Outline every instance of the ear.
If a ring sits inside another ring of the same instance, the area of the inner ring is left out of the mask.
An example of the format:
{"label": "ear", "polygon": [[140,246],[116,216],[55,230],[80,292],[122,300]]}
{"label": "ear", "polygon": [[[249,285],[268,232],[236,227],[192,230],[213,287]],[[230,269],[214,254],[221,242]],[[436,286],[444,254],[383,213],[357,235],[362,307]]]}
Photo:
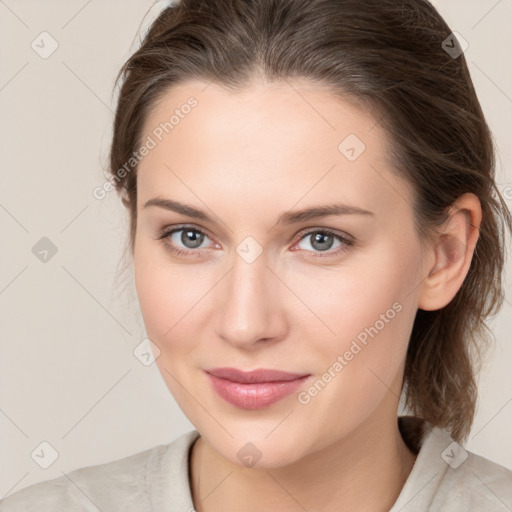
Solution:
{"label": "ear", "polygon": [[429,251],[427,275],[422,284],[418,300],[418,308],[425,310],[437,310],[442,308],[450,302],[460,288],[468,272],[479,235],[479,228],[482,216],[480,201],[476,195],[471,193],[465,193],[450,208],[449,217],[439,229],[438,236]]}

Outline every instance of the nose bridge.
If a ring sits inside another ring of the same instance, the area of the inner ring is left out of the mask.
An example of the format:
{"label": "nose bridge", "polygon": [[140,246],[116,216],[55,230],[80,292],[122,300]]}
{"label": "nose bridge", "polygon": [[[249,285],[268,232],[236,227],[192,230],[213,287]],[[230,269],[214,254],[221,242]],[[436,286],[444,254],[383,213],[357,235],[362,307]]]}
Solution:
{"label": "nose bridge", "polygon": [[250,252],[244,253],[242,249],[247,248],[242,242],[234,256],[232,267],[226,278],[226,285],[220,289],[223,296],[221,302],[224,306],[218,310],[219,317],[218,322],[219,335],[232,344],[240,346],[248,346],[264,338],[274,338],[279,334],[277,328],[278,318],[280,311],[275,283],[270,282],[275,278],[268,268],[265,256],[262,252],[255,257],[246,257]]}

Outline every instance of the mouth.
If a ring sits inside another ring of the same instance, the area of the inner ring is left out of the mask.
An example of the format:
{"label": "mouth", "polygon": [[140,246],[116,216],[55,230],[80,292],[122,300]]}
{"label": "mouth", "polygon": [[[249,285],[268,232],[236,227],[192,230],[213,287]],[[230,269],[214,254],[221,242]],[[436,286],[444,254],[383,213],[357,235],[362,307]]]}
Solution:
{"label": "mouth", "polygon": [[285,398],[295,391],[309,378],[312,374],[301,374],[269,369],[259,369],[247,372],[232,368],[214,368],[205,371],[214,390],[220,398],[234,406],[243,409],[253,410],[265,408]]}

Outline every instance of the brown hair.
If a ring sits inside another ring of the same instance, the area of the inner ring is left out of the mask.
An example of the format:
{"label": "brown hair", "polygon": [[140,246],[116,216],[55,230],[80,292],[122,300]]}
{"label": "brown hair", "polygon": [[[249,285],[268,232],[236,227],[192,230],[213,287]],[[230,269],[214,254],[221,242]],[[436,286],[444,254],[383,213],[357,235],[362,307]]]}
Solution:
{"label": "brown hair", "polygon": [[505,261],[505,225],[512,231],[512,217],[496,185],[493,140],[478,101],[461,48],[439,13],[425,0],[214,0],[184,0],[166,7],[148,29],[140,48],[125,63],[116,79],[124,78],[118,99],[110,157],[110,177],[130,214],[130,234],[126,249],[132,256],[136,229],[136,161],[131,157],[141,144],[142,126],[150,111],[171,86],[190,79],[212,81],[234,91],[250,84],[253,76],[263,75],[269,80],[304,78],[368,106],[381,115],[378,121],[391,137],[394,172],[413,185],[415,225],[423,243],[432,239],[436,228],[446,219],[449,207],[463,194],[470,191],[480,199],[483,216],[476,248],[467,277],[451,302],[439,311],[417,311],[409,344],[404,374],[405,404],[412,413],[435,425],[447,428],[455,440],[465,442],[474,417],[477,396],[476,371],[484,345],[492,331],[485,325],[486,317],[497,312],[503,303],[502,272]]}

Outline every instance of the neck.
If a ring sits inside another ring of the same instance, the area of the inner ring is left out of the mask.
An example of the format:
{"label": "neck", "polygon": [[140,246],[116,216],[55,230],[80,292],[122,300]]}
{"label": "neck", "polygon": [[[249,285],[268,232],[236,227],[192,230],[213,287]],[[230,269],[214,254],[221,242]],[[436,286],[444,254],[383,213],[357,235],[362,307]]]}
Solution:
{"label": "neck", "polygon": [[406,446],[399,431],[396,415],[385,419],[381,415],[377,418],[370,418],[351,433],[324,449],[310,454],[287,466],[269,469],[239,467],[224,458],[201,436],[193,446],[190,459],[192,492],[195,509],[199,512],[207,512],[215,510],[248,512],[266,510],[279,510],[284,512],[301,510],[377,512],[389,510],[395,502],[414,464],[416,457]]}

